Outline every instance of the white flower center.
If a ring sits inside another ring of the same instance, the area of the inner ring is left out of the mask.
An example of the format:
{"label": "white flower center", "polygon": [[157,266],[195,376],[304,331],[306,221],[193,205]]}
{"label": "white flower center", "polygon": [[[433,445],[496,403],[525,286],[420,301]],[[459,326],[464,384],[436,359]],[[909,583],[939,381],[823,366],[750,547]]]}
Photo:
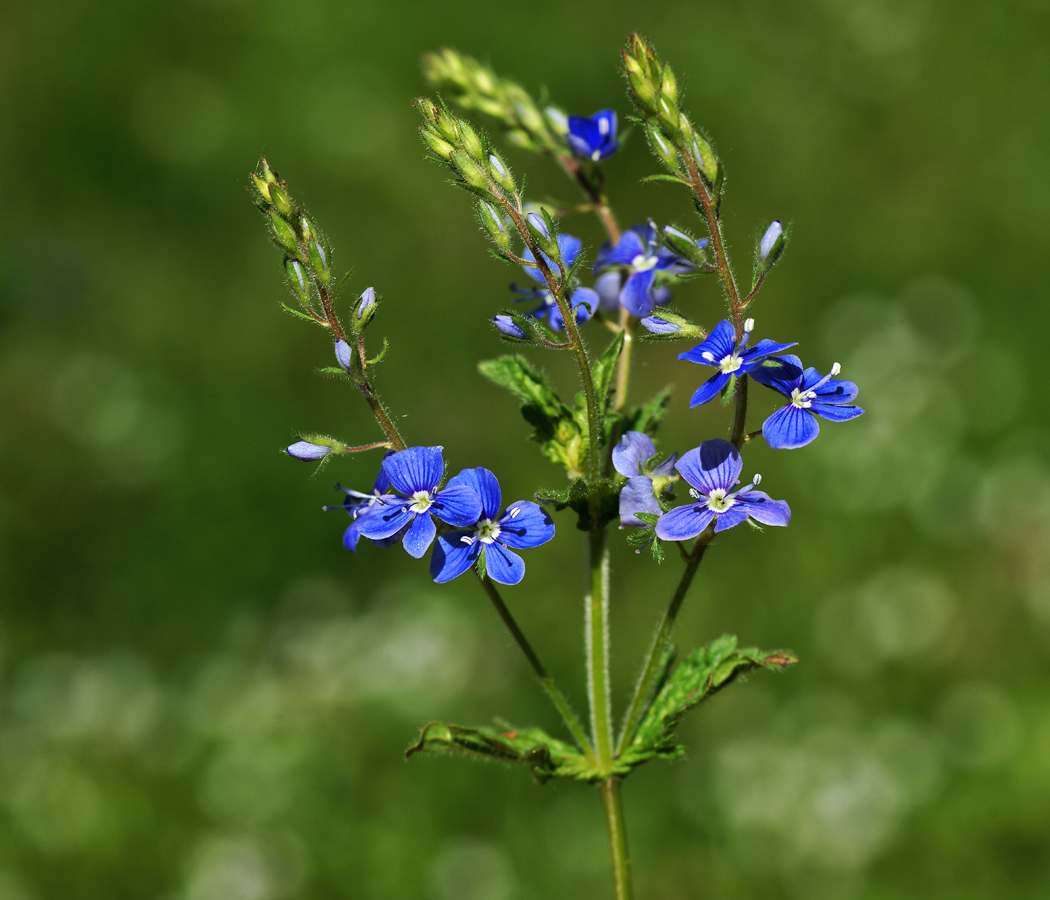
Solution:
{"label": "white flower center", "polygon": [[434,503],[429,491],[417,491],[412,496],[413,503],[408,508],[413,512],[419,514],[427,512]]}
{"label": "white flower center", "polygon": [[658,256],[649,256],[643,253],[638,255],[632,260],[631,265],[634,271],[640,272],[647,271],[654,268],[658,263]]}
{"label": "white flower center", "polygon": [[733,497],[727,495],[727,491],[723,489],[716,489],[710,493],[706,504],[709,509],[716,513],[721,513],[726,511],[734,505],[735,501]]}
{"label": "white flower center", "polygon": [[803,391],[798,388],[792,390],[791,399],[791,403],[796,407],[802,409],[809,409],[812,404],[812,399],[817,395],[812,391]]}
{"label": "white flower center", "polygon": [[717,364],[721,372],[728,374],[735,372],[742,366],[742,358],[734,352],[722,358]]}
{"label": "white flower center", "polygon": [[477,535],[479,540],[486,544],[494,543],[498,538],[501,532],[500,526],[489,519],[482,519],[477,526]]}

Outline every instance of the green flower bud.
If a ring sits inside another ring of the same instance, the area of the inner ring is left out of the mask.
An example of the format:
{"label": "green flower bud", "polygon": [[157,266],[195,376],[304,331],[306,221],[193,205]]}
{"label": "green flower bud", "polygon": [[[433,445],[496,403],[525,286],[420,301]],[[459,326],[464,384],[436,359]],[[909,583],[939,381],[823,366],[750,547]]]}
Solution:
{"label": "green flower bud", "polygon": [[678,112],[677,105],[670,100],[665,96],[661,95],[658,101],[658,108],[659,116],[661,121],[671,133],[675,133],[679,131],[679,121],[680,117]]}
{"label": "green flower bud", "polygon": [[354,316],[355,322],[355,326],[358,331],[363,331],[374,316],[378,308],[376,293],[374,287],[368,287],[361,295],[355,308]]}
{"label": "green flower bud", "polygon": [[454,149],[453,145],[444,140],[438,133],[422,126],[419,130],[421,136],[430,149],[441,159],[447,161],[451,158],[452,153]]}
{"label": "green flower bud", "polygon": [[251,176],[253,183],[257,191],[264,201],[268,204],[272,202],[269,189],[270,185],[266,180],[255,173],[252,173]]}
{"label": "green flower bud", "polygon": [[504,251],[510,250],[511,238],[504,219],[493,205],[484,201],[478,201],[476,208],[480,222],[496,245]]}
{"label": "green flower bud", "polygon": [[671,102],[677,106],[678,100],[678,91],[676,79],[670,66],[664,66],[660,91],[662,95],[668,98]]}
{"label": "green flower bud", "polygon": [[695,136],[693,142],[694,157],[698,166],[709,181],[713,183],[717,180],[719,168],[718,162],[713,150],[708,142],[699,136]]}
{"label": "green flower bud", "polygon": [[501,158],[496,153],[490,153],[488,157],[488,171],[490,176],[495,183],[505,191],[511,194],[516,194],[517,188],[513,178],[507,167]]}
{"label": "green flower bud", "polygon": [[542,209],[538,212],[529,212],[525,218],[527,228],[542,253],[548,256],[556,264],[561,258],[561,251],[556,239],[556,234],[553,221],[546,210]]}
{"label": "green flower bud", "polygon": [[478,164],[461,151],[455,149],[451,156],[450,162],[467,185],[478,190],[488,191],[488,183],[484,172]]}
{"label": "green flower bud", "polygon": [[650,145],[654,153],[670,171],[678,171],[679,161],[677,152],[670,142],[661,134],[658,128],[649,123],[646,127]]}
{"label": "green flower bud", "polygon": [[628,78],[632,91],[633,98],[637,104],[646,112],[653,113],[657,111],[655,90],[649,80],[643,75],[628,74]]}
{"label": "green flower bud", "polygon": [[484,143],[476,131],[466,121],[461,119],[458,123],[459,134],[461,145],[470,157],[478,161],[483,160],[485,155],[485,148]]}
{"label": "green flower bud", "polygon": [[294,210],[290,197],[285,189],[279,183],[273,183],[269,185],[269,193],[271,201],[275,208],[284,216],[291,216]]}
{"label": "green flower bud", "polygon": [[299,243],[297,235],[289,223],[278,214],[276,210],[272,210],[268,216],[272,233],[277,243],[286,249],[298,255],[299,247]]}
{"label": "green flower bud", "polygon": [[284,263],[288,282],[297,300],[306,307],[310,304],[311,296],[311,284],[304,267],[298,260],[286,257]]}
{"label": "green flower bud", "polygon": [[310,220],[305,215],[300,216],[299,223],[301,233],[304,240],[309,241],[317,236],[315,228]]}
{"label": "green flower bud", "polygon": [[330,261],[330,252],[324,247],[319,239],[315,239],[308,242],[308,255],[311,268],[321,284],[326,286],[331,282]]}
{"label": "green flower bud", "polygon": [[260,162],[260,174],[266,183],[271,184],[278,182],[279,180],[276,173],[270,168],[266,159],[262,158]]}

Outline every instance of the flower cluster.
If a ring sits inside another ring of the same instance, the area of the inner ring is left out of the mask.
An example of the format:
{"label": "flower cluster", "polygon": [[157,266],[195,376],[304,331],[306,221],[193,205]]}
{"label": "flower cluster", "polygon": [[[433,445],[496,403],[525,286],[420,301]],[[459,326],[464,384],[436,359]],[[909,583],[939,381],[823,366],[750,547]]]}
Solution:
{"label": "flower cluster", "polygon": [[[553,538],[555,527],[549,515],[533,501],[517,501],[501,512],[501,490],[495,475],[485,468],[465,469],[443,484],[445,469],[441,447],[414,447],[385,456],[371,494],[336,486],[348,496],[341,505],[328,508],[345,510],[352,520],[342,539],[347,550],[355,551],[362,536],[378,546],[387,546],[400,541],[411,556],[421,558],[438,538],[431,559],[431,576],[439,583],[450,581],[476,564],[496,582],[515,585],[524,578],[525,564],[514,550],[535,548]],[[456,529],[439,534],[435,519]]]}

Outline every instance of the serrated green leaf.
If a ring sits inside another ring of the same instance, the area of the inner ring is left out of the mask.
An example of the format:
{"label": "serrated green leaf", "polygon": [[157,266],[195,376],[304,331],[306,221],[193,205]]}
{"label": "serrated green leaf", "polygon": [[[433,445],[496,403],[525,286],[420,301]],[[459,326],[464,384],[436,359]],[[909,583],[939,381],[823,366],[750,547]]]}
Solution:
{"label": "serrated green leaf", "polygon": [[471,728],[437,722],[432,722],[421,728],[419,740],[405,751],[406,758],[422,751],[453,754],[526,765],[538,782],[543,783],[553,777],[562,777],[589,782],[597,780],[600,776],[575,747],[551,737],[539,728],[515,729],[501,722],[500,727]]}
{"label": "serrated green leaf", "polygon": [[735,635],[724,635],[711,643],[693,652],[669,675],[640,722],[631,742],[618,761],[629,769],[655,757],[670,759],[680,758],[686,750],[676,741],[675,729],[686,712],[749,671],[759,668],[781,670],[797,662],[795,655],[785,651],[766,652],[755,648],[738,648]]}

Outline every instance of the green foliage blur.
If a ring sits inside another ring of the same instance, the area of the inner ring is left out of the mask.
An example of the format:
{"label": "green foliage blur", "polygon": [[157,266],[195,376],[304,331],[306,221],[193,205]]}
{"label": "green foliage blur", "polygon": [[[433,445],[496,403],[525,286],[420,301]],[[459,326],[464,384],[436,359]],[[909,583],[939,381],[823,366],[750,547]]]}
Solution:
{"label": "green foliage blur", "polygon": [[[683,651],[730,631],[747,644],[792,647],[802,663],[780,677],[759,672],[686,720],[687,760],[643,766],[624,786],[638,897],[825,900],[1046,897],[1050,895],[1050,408],[1040,389],[1049,316],[1043,271],[1050,241],[1050,3],[1045,0],[775,0],[502,4],[212,0],[173,3],[8,0],[0,19],[0,900],[281,900],[287,898],[498,900],[610,896],[611,882],[600,803],[594,790],[571,782],[536,787],[523,770],[401,755],[427,719],[485,725],[495,716],[561,733],[519,654],[468,577],[440,588],[400,548],[345,553],[331,482],[370,486],[378,456],[336,460],[322,475],[277,453],[298,431],[324,431],[353,444],[381,437],[360,396],[311,370],[333,363],[326,335],[281,312],[282,270],[244,186],[264,152],[333,240],[336,270],[354,269],[342,302],[375,284],[383,303],[369,332],[392,343],[378,383],[411,442],[444,445],[450,465],[493,468],[509,501],[560,484],[507,397],[476,374],[476,362],[503,352],[488,321],[521,273],[490,258],[465,196],[424,156],[410,100],[424,91],[418,57],[448,43],[580,113],[629,108],[616,64],[627,31],[642,29],[684,80],[686,109],[714,136],[729,174],[725,213],[733,260],[746,278],[752,242],[772,217],[793,222],[792,244],[753,308],[759,335],[798,341],[805,361],[859,382],[866,417],[832,426],[806,451],[747,450],[744,469],[794,509],[791,528],[728,532],[709,553],[676,633]],[[528,577],[506,599],[577,706],[582,706],[582,537],[563,519],[555,542],[527,557]],[[614,542],[614,695],[622,713],[642,653],[679,570]],[[701,373],[656,344],[638,353],[634,398],[679,384],[660,448],[684,450],[725,431],[726,410],[686,408]],[[638,182],[659,168],[637,132],[605,167],[620,220],[697,225],[684,190]],[[576,198],[554,165],[508,150],[532,197]],[[721,314],[717,284],[700,279],[677,292],[680,308],[709,327]],[[583,216],[568,223],[592,255],[602,239],[597,223]],[[575,384],[569,360],[536,354],[568,394]],[[755,389],[754,428],[776,400]]]}

